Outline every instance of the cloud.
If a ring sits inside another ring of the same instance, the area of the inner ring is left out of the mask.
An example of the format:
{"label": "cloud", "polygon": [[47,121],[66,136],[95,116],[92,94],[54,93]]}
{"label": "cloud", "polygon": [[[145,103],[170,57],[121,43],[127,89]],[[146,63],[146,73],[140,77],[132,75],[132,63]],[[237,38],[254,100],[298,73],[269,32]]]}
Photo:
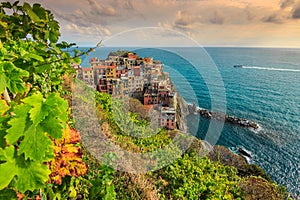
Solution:
{"label": "cloud", "polygon": [[116,10],[113,7],[109,6],[104,6],[99,3],[99,1],[93,0],[87,0],[90,6],[91,10],[91,14],[103,16],[116,16],[117,14]]}
{"label": "cloud", "polygon": [[56,17],[64,20],[78,25],[83,27],[87,27],[91,25],[91,23],[85,19],[87,19],[87,14],[81,10],[76,10],[72,13],[61,13],[58,11],[52,11]]}
{"label": "cloud", "polygon": [[[270,15],[266,16],[263,18],[262,19],[263,22],[278,23],[284,23],[292,19],[300,19],[300,2],[298,3],[294,0],[282,0],[280,5],[280,9],[276,10],[275,12]],[[290,9],[287,9],[288,8]]]}
{"label": "cloud", "polygon": [[287,18],[287,17],[282,15],[278,12],[276,13],[274,13],[268,16],[263,18],[262,20],[263,22],[272,23],[277,23],[279,24],[284,23]]}
{"label": "cloud", "polygon": [[[86,42],[93,41],[92,34],[96,37],[100,35],[104,37],[111,34],[112,35],[124,31],[140,27],[153,26],[158,26],[175,30],[185,33],[194,34],[199,40],[203,37],[203,41],[212,41],[214,40],[223,42],[223,38],[227,38],[229,43],[237,41],[247,42],[238,38],[245,38],[252,42],[265,33],[262,29],[266,30],[268,29],[272,30],[281,27],[283,31],[278,34],[282,38],[289,36],[295,33],[299,33],[299,25],[297,19],[300,19],[300,0],[194,0],[83,0],[79,1],[69,0],[50,1],[44,0],[25,0],[33,3],[37,1],[52,11],[60,22],[62,29],[66,34],[71,35],[71,39],[80,39],[82,42],[87,34]],[[271,42],[273,36],[269,33]],[[289,31],[285,28],[290,27]],[[245,33],[249,34],[246,38]],[[166,33],[164,37],[168,37]]]}
{"label": "cloud", "polygon": [[66,25],[65,28],[68,32],[74,34],[72,35],[87,36],[94,36],[96,35],[102,38],[106,37],[111,35],[111,33],[109,29],[105,27],[99,26],[81,27],[76,24],[72,23]]}
{"label": "cloud", "polygon": [[209,21],[213,24],[220,24],[218,25],[224,24],[225,20],[225,16],[221,13],[219,11],[215,11],[214,14],[214,15],[212,18],[211,17]]}
{"label": "cloud", "polygon": [[296,5],[292,12],[292,18],[295,19],[300,19],[300,3]]}
{"label": "cloud", "polygon": [[197,22],[201,18],[196,15],[194,15],[186,11],[183,11],[179,10],[176,15],[176,18],[174,24],[174,28],[177,28],[185,30],[190,29],[192,29]]}
{"label": "cloud", "polygon": [[125,9],[130,10],[134,10],[134,8],[133,4],[131,0],[123,0],[122,2],[124,3],[123,6]]}
{"label": "cloud", "polygon": [[61,11],[53,10],[53,13],[59,18],[77,25],[81,27],[85,27],[96,26],[100,25],[105,26],[113,19],[110,18],[116,18],[118,15],[115,9],[112,7],[108,5],[103,5],[98,2],[99,1],[93,0],[85,0],[87,1],[90,8],[85,9],[79,8],[70,12]]}
{"label": "cloud", "polygon": [[294,5],[295,1],[296,0],[282,0],[281,3],[280,8],[283,9],[284,9],[293,5]]}

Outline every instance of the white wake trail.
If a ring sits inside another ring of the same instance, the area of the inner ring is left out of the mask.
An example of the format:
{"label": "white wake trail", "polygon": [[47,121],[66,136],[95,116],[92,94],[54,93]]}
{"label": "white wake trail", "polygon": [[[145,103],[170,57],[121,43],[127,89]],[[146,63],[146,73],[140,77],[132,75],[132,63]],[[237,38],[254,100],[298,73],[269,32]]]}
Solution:
{"label": "white wake trail", "polygon": [[277,71],[281,71],[296,72],[300,72],[300,68],[299,70],[297,69],[292,69],[276,68],[269,68],[265,67],[249,66],[244,66],[241,68],[255,69],[264,70]]}

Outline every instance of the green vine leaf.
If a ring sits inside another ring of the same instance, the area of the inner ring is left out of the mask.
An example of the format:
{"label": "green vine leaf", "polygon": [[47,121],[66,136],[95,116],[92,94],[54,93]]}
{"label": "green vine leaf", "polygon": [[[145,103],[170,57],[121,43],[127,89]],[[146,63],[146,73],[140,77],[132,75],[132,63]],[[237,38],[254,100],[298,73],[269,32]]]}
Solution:
{"label": "green vine leaf", "polygon": [[0,101],[0,115],[3,115],[9,108],[9,107],[6,102],[7,101],[1,100]]}
{"label": "green vine leaf", "polygon": [[24,99],[22,104],[17,106],[13,109],[14,117],[12,117],[8,123],[10,126],[5,137],[8,144],[12,145],[21,139],[19,147],[18,155],[24,154],[26,159],[30,158],[31,160],[44,161],[48,161],[54,155],[52,148],[53,144],[51,140],[48,136],[49,135],[53,138],[57,139],[62,138],[63,130],[66,126],[66,122],[68,118],[67,110],[68,108],[68,103],[57,94],[50,94],[45,100],[42,95],[42,94],[38,92]]}
{"label": "green vine leaf", "polygon": [[36,127],[32,124],[25,132],[24,134],[25,136],[19,147],[18,155],[20,155],[24,153],[26,159],[31,158],[29,159],[43,161],[48,161],[48,159],[54,155],[52,147],[53,144],[50,138],[49,138],[41,127]]}
{"label": "green vine leaf", "polygon": [[6,200],[11,199],[17,199],[17,195],[15,191],[11,189],[6,188],[2,190],[0,190],[0,199],[8,199]]}
{"label": "green vine leaf", "polygon": [[25,3],[24,2],[23,8],[27,13],[30,18],[35,22],[36,22],[40,21],[40,19],[34,11],[33,11],[31,6],[29,5],[31,4]]}
{"label": "green vine leaf", "polygon": [[13,111],[16,116],[10,119],[11,120],[7,123],[12,126],[7,130],[7,134],[5,137],[9,145],[10,144],[15,144],[18,140],[20,137],[24,136],[25,129],[27,124],[28,113],[30,109],[30,106],[22,104],[20,105],[15,107]]}
{"label": "green vine leaf", "polygon": [[41,7],[41,5],[37,3],[35,3],[32,8],[35,13],[37,14],[40,19],[47,20],[47,13],[45,9]]}
{"label": "green vine leaf", "polygon": [[6,86],[10,91],[11,92],[15,94],[21,92],[25,92],[27,88],[26,87],[24,81],[23,83],[23,78],[29,76],[29,73],[26,71],[16,67],[13,63],[6,61],[2,62],[0,62],[0,93],[4,93],[3,92]]}
{"label": "green vine leaf", "polygon": [[37,93],[30,96],[23,100],[23,102],[31,106],[32,107],[29,112],[30,113],[30,117],[34,125],[38,125],[48,114],[48,110],[44,107],[43,106],[43,97],[41,93]]}
{"label": "green vine leaf", "polygon": [[34,59],[38,61],[44,62],[44,61],[43,57],[36,54],[30,53],[28,53],[23,56]]}
{"label": "green vine leaf", "polygon": [[2,189],[8,185],[17,173],[17,171],[15,161],[13,158],[14,156],[14,149],[12,146],[5,149],[4,150],[0,148],[0,161],[6,161],[6,162],[1,164],[0,167],[0,189]]}
{"label": "green vine leaf", "polygon": [[48,162],[53,158],[55,149],[53,145],[54,141],[61,138],[69,120],[68,115],[70,113],[68,102],[60,97],[66,94],[63,84],[65,75],[73,74],[75,72],[70,65],[72,61],[72,57],[69,53],[62,50],[70,48],[74,45],[63,42],[61,47],[57,42],[60,36],[59,23],[55,20],[51,11],[47,10],[39,4],[35,4],[23,3],[23,5],[18,5],[18,0],[13,3],[5,2],[0,3],[0,97],[5,90],[5,100],[11,101],[8,103],[0,98],[0,199],[14,199],[12,191],[18,191],[22,193],[39,189],[44,188],[45,184],[49,177],[50,172],[47,165],[42,164]]}
{"label": "green vine leaf", "polygon": [[15,176],[17,177],[12,183],[14,187],[18,190],[23,193],[27,190],[31,190],[32,191],[37,188],[43,187],[44,183],[48,180],[48,175],[51,173],[47,166],[39,162],[35,161],[25,160],[24,156],[17,156],[14,148],[15,147],[11,146],[4,149],[0,149],[0,160],[5,160],[5,163],[0,164],[0,190],[8,186],[12,180]]}

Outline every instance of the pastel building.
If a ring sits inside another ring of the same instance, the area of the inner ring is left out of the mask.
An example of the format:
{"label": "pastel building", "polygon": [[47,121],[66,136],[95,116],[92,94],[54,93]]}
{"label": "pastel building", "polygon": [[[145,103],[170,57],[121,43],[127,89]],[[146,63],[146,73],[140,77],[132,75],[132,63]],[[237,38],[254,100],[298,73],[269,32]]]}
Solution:
{"label": "pastel building", "polygon": [[176,116],[175,118],[176,113],[175,108],[163,107],[161,109],[160,123],[161,127],[163,127],[167,129],[172,130],[176,128]]}
{"label": "pastel building", "polygon": [[77,73],[77,78],[84,81],[87,85],[91,87],[95,87],[94,80],[94,74],[92,69],[90,68],[78,68]]}

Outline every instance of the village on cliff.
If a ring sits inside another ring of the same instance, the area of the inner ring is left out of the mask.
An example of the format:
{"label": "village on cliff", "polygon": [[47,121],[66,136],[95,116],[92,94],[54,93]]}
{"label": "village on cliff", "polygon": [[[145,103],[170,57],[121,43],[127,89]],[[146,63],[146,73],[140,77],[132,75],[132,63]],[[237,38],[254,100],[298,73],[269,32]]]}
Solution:
{"label": "village on cliff", "polygon": [[121,99],[129,97],[135,98],[141,101],[142,103],[148,110],[155,109],[159,111],[159,122],[160,126],[170,130],[176,129],[176,107],[175,103],[176,99],[176,88],[172,83],[168,73],[163,71],[163,64],[159,61],[153,60],[153,58],[145,57],[143,58],[137,55],[133,52],[119,50],[115,52],[111,52],[105,60],[101,60],[95,57],[90,59],[90,67],[82,67],[78,64],[74,64],[73,66],[77,73],[77,78],[85,83],[90,87],[100,92],[109,93],[114,99]]}

